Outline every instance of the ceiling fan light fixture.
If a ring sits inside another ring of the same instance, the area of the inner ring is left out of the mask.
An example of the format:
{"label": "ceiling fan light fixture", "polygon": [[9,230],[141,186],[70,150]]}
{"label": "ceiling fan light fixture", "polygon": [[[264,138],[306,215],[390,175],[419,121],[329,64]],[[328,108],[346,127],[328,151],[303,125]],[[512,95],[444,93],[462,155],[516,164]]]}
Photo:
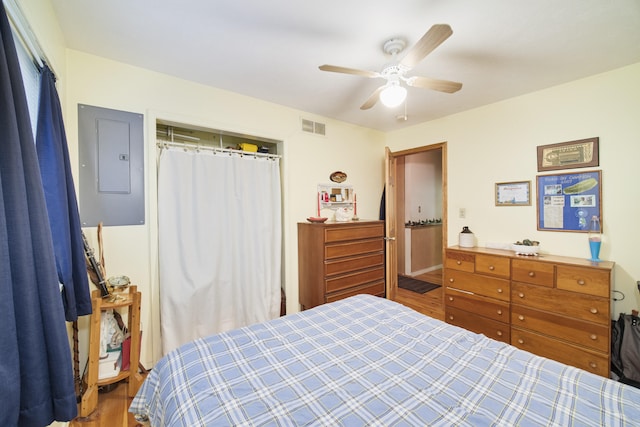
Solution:
{"label": "ceiling fan light fixture", "polygon": [[382,91],[380,94],[380,99],[383,104],[384,105],[389,108],[393,108],[399,106],[406,98],[407,92],[406,88],[402,87],[398,82],[390,82]]}

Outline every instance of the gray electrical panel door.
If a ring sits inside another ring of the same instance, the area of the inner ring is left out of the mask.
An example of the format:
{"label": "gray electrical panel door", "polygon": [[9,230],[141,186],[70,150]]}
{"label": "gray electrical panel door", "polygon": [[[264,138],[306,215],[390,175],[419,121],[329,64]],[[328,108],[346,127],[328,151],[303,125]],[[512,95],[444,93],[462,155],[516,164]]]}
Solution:
{"label": "gray electrical panel door", "polygon": [[79,176],[80,214],[82,226],[96,226],[101,222],[106,226],[139,225],[145,223],[144,198],[144,157],[143,115],[139,114],[79,104],[78,109],[78,130],[80,171]]}

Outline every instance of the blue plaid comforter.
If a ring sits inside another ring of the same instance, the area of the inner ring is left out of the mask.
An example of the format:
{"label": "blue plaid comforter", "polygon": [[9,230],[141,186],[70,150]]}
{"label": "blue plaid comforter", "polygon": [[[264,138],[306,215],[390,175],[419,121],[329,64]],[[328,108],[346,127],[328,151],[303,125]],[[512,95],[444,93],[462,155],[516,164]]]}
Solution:
{"label": "blue plaid comforter", "polygon": [[640,390],[529,353],[420,314],[399,304],[378,297],[360,295],[282,318],[194,341],[183,346],[160,360],[149,374],[128,411],[148,416],[152,426],[546,426],[607,426],[640,425]]}

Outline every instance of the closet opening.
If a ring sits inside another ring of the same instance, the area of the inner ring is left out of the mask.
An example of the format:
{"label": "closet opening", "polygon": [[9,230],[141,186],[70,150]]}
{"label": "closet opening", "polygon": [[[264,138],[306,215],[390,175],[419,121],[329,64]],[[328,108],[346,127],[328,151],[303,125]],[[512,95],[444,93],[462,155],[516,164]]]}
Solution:
{"label": "closet opening", "polygon": [[158,225],[158,250],[161,341],[163,354],[194,339],[272,319],[281,315],[285,304],[283,218],[282,141],[263,137],[156,120]]}
{"label": "closet opening", "polygon": [[208,148],[223,151],[228,150],[232,151],[253,152],[260,154],[282,155],[282,141],[253,135],[244,134],[223,130],[211,129],[161,120],[157,120],[156,129],[156,138],[158,142],[167,143],[182,144],[187,148]]}

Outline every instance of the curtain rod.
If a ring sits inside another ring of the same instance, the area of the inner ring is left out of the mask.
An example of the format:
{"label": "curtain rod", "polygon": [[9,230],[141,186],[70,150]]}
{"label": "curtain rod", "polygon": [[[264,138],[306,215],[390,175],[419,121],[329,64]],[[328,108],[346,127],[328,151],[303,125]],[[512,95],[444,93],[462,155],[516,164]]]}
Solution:
{"label": "curtain rod", "polygon": [[44,68],[45,63],[48,66],[54,75],[54,78],[57,78],[55,71],[50,61],[49,61],[22,10],[15,0],[3,0],[6,12],[17,33],[25,45],[33,60],[37,64],[40,69]]}
{"label": "curtain rod", "polygon": [[181,148],[185,150],[206,150],[216,152],[241,155],[241,156],[264,157],[270,159],[281,159],[280,155],[256,152],[250,152],[239,150],[216,147],[208,145],[204,145],[191,143],[176,142],[157,140],[157,146],[162,149],[171,147],[176,148]]}

